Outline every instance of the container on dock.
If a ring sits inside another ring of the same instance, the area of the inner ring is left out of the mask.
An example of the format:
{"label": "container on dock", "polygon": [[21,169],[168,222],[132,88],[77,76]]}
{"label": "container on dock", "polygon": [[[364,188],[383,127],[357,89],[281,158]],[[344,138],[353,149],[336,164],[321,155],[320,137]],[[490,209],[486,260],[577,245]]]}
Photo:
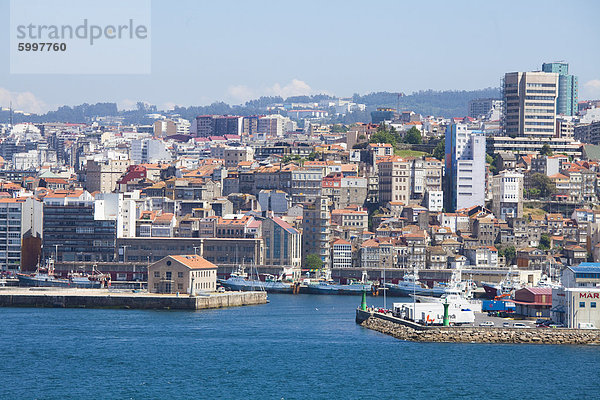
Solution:
{"label": "container on dock", "polygon": [[482,311],[485,312],[493,311],[498,312],[515,312],[515,305],[512,301],[506,300],[482,300]]}

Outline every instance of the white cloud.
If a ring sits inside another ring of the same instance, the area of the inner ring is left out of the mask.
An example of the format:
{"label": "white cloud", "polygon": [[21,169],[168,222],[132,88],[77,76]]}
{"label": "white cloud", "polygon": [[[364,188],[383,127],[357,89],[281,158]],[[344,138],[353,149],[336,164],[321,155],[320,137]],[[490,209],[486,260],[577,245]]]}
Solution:
{"label": "white cloud", "polygon": [[229,98],[236,102],[245,102],[254,98],[258,97],[254,91],[248,87],[244,85],[237,85],[235,86],[230,86],[227,91]]}
{"label": "white cloud", "polygon": [[159,110],[169,111],[174,110],[174,109],[177,105],[176,103],[172,102],[167,102],[165,103],[164,103],[159,106],[158,107]]}
{"label": "white cloud", "polygon": [[288,85],[282,86],[278,83],[274,84],[271,88],[268,88],[267,93],[273,96],[280,96],[284,98],[292,96],[309,95],[314,93],[314,90],[305,82],[297,79],[293,79]]}
{"label": "white cloud", "polygon": [[4,88],[0,88],[0,105],[3,107],[9,107],[11,101],[13,109],[31,113],[36,113],[38,114],[47,112],[50,108],[45,102],[37,98],[32,92],[12,92]]}
{"label": "white cloud", "polygon": [[137,101],[129,99],[123,99],[117,102],[117,108],[120,110],[133,110],[137,109]]}
{"label": "white cloud", "polygon": [[292,79],[288,84],[282,85],[279,82],[269,87],[265,87],[258,89],[254,89],[244,85],[229,86],[227,93],[231,100],[237,102],[243,102],[263,96],[280,96],[284,98],[292,96],[309,95],[323,93],[326,91],[314,89],[304,81],[297,79]]}
{"label": "white cloud", "polygon": [[582,93],[582,97],[581,95],[579,99],[590,100],[600,99],[600,79],[594,79],[584,83]]}

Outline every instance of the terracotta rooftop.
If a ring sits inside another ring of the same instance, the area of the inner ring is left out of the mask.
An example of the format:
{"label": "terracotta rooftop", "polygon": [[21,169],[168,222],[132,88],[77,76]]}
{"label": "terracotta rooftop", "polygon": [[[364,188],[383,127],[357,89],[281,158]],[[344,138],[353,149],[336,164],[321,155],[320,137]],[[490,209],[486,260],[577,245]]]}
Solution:
{"label": "terracotta rooftop", "polygon": [[191,269],[217,269],[217,266],[200,256],[196,255],[173,255],[169,257],[185,265]]}

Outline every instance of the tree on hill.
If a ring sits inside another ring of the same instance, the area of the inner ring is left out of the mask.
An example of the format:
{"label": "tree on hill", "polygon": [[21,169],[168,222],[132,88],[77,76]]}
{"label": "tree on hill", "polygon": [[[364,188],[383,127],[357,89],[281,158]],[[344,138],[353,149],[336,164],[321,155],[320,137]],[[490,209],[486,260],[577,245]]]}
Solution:
{"label": "tree on hill", "polygon": [[[556,189],[554,184],[550,178],[544,174],[540,173],[535,173],[530,177],[531,185],[532,189],[536,189],[539,190],[539,196],[542,198],[548,198],[554,193]],[[533,195],[533,191],[530,191],[530,194]]]}
{"label": "tree on hill", "polygon": [[378,131],[371,135],[370,143],[386,143],[391,144],[396,149],[398,144],[401,140],[401,137],[396,131],[394,127],[392,127],[389,129],[382,124],[378,129]]}
{"label": "tree on hill", "polygon": [[550,249],[551,242],[550,237],[546,234],[542,234],[540,240],[538,247],[538,248],[542,250],[546,250]]}
{"label": "tree on hill", "polygon": [[433,157],[434,157],[442,162],[445,158],[445,137],[442,137],[441,141],[437,144],[433,151]]}
{"label": "tree on hill", "polygon": [[314,254],[310,254],[306,257],[305,262],[305,266],[310,269],[321,269],[323,266],[323,262],[319,256],[320,255]]}
{"label": "tree on hill", "polygon": [[549,145],[547,143],[543,145],[541,151],[540,149],[540,154],[546,156],[552,156],[553,154],[553,153]]}
{"label": "tree on hill", "polygon": [[503,255],[505,257],[506,265],[511,265],[516,256],[516,251],[515,247],[511,245],[504,248],[499,249],[499,255]]}
{"label": "tree on hill", "polygon": [[409,129],[404,138],[404,142],[406,143],[413,144],[418,144],[422,143],[422,136],[420,131],[414,126]]}
{"label": "tree on hill", "polygon": [[342,124],[334,124],[332,127],[331,131],[334,133],[343,133],[348,131],[348,127]]}

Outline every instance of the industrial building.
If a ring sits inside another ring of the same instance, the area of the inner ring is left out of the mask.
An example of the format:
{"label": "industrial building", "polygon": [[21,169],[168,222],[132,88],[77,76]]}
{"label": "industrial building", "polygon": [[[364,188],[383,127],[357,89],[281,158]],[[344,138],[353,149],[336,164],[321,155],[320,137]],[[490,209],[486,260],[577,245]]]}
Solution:
{"label": "industrial building", "polygon": [[552,301],[551,316],[554,321],[561,323],[570,328],[600,327],[600,263],[593,263],[585,262],[575,266],[569,267],[564,270],[562,276],[562,281],[563,287],[552,290]]}

